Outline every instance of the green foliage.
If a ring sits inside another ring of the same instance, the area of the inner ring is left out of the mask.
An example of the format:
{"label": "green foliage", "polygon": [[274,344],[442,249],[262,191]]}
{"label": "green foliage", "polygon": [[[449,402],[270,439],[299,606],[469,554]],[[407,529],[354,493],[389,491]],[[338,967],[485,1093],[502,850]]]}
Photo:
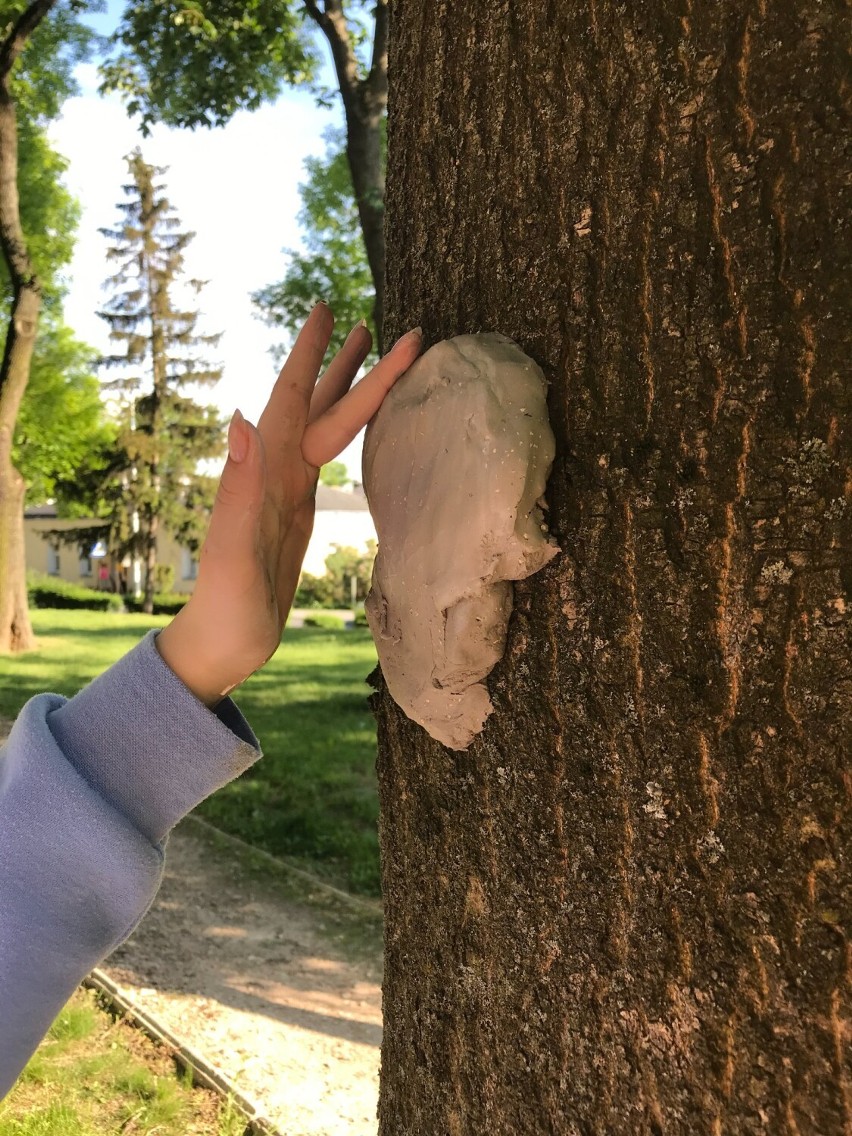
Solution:
{"label": "green foliage", "polygon": [[346,608],[352,605],[352,578],[356,579],[355,600],[363,600],[369,590],[373,564],[376,553],[375,541],[369,541],[365,552],[350,547],[335,545],[334,550],[325,560],[327,572],[324,576],[319,577],[306,573],[302,573],[294,601],[294,607],[314,608],[319,607]]}
{"label": "green foliage", "polygon": [[[305,164],[308,178],[300,187],[303,205],[298,217],[305,234],[306,252],[287,251],[290,262],[284,278],[253,293],[252,299],[265,323],[283,329],[292,340],[317,300],[324,299],[333,309],[337,321],[329,350],[338,351],[352,327],[362,318],[366,319],[375,338],[375,328],[371,322],[375,291],[365,248],[342,131],[329,131],[325,158],[308,158]],[[273,350],[283,357],[284,345]],[[377,360],[375,347],[368,364]]]}
{"label": "green foliage", "polygon": [[[63,0],[36,27],[14,67],[11,88],[16,108],[18,127],[18,180],[21,221],[27,240],[28,251],[41,282],[46,308],[51,311],[61,296],[64,284],[60,272],[70,262],[80,207],[60,181],[69,163],[49,145],[46,126],[60,114],[63,102],[78,91],[73,69],[98,46],[100,39],[78,16],[86,7],[91,11],[103,11],[102,3],[81,4],[73,0]],[[0,35],[5,35],[28,5],[27,0],[0,0]],[[0,258],[0,285],[6,305],[12,300],[5,258]]]}
{"label": "green foliage", "polygon": [[321,484],[336,487],[341,487],[350,483],[350,479],[346,465],[343,462],[334,460],[327,463],[321,467],[319,474],[319,480]]}
{"label": "green foliage", "polygon": [[329,630],[343,630],[345,626],[344,620],[339,616],[326,613],[319,613],[305,617],[303,624],[305,627],[318,628]]}
{"label": "green foliage", "polygon": [[84,609],[103,612],[110,611],[120,612],[124,610],[123,598],[117,594],[93,590],[58,579],[29,572],[27,578],[27,585],[29,604],[36,608],[69,609]]}
{"label": "green foliage", "polygon": [[75,338],[70,329],[48,316],[43,322],[36,344],[29,381],[17,420],[12,460],[28,484],[27,504],[35,504],[58,498],[61,512],[68,514],[79,501],[79,487],[91,474],[102,470],[115,446],[117,427],[107,417],[100,395],[100,385],[93,373],[94,365],[93,350]]}
{"label": "green foliage", "polygon": [[158,564],[155,570],[154,576],[156,592],[161,594],[171,592],[174,584],[175,570],[172,564]]}
{"label": "green foliage", "polygon": [[[13,69],[12,94],[18,108],[32,121],[45,122],[58,116],[64,101],[79,91],[73,72],[79,63],[89,58],[93,51],[102,46],[102,39],[79,17],[85,12],[94,13],[103,12],[106,6],[103,0],[61,0],[37,26]],[[31,0],[0,0],[0,35],[6,36],[14,23],[30,5]]]}
{"label": "green foliage", "polygon": [[253,109],[277,96],[285,85],[311,82],[319,59],[308,37],[301,5],[288,0],[130,0],[111,43],[114,53],[102,69],[103,89],[123,94],[130,114],[141,114],[143,134],[156,121],[179,127],[216,126],[227,122],[238,109]]}
{"label": "green foliage", "polygon": [[[155,592],[153,598],[153,615],[174,615],[178,613],[189,599],[189,594],[183,593],[165,593]],[[131,612],[142,612],[143,606],[143,599],[129,596],[124,596],[124,607]]]}
{"label": "green foliage", "polygon": [[[202,542],[215,491],[215,479],[198,473],[199,462],[220,457],[225,451],[225,423],[214,406],[204,406],[181,393],[185,386],[216,384],[222,372],[198,356],[216,345],[221,336],[197,333],[198,312],[176,304],[176,296],[187,283],[198,293],[203,284],[183,279],[185,249],[195,234],[182,231],[158,178],[164,171],[146,163],[138,149],[127,158],[131,181],[123,187],[127,200],[119,206],[121,218],[116,228],[100,230],[111,240],[107,258],[118,267],[108,283],[113,293],[100,315],[110,324],[110,338],[122,349],[104,362],[120,369],[121,377],[109,385],[125,397],[124,423],[119,435],[122,463],[109,471],[110,485],[101,488],[101,499],[110,521],[110,547],[118,556],[137,555],[156,558],[156,520],[182,544],[194,551]],[[155,585],[153,576],[146,571],[145,592],[149,604]],[[135,533],[127,521],[131,510],[139,516],[139,529]]]}
{"label": "green foliage", "polygon": [[[66,287],[63,271],[71,261],[80,214],[80,205],[61,182],[69,162],[54,150],[49,142],[46,130],[28,116],[26,107],[22,107],[19,116],[19,160],[18,175],[21,221],[31,259],[42,286],[45,311],[55,317]],[[4,258],[0,263],[4,298],[7,304],[11,302],[11,285]]]}
{"label": "green foliage", "polygon": [[327,572],[334,585],[335,595],[339,595],[343,601],[343,606],[348,606],[353,602],[351,579],[356,580],[356,589],[355,602],[362,601],[368,593],[377,549],[375,541],[368,541],[366,551],[360,551],[350,547],[337,545],[333,546],[334,550],[325,560]]}
{"label": "green foliage", "polygon": [[114,1136],[118,1132],[164,1136],[184,1136],[188,1132],[215,1132],[222,1136],[242,1136],[246,1124],[235,1125],[233,1111],[222,1102],[218,1117],[212,1117],[209,1093],[193,1089],[186,1077],[176,1077],[167,1056],[137,1030],[119,1020],[114,1022],[91,990],[77,988],[9,1095],[0,1104],[0,1136]]}
{"label": "green foliage", "polygon": [[312,608],[333,607],[337,606],[334,599],[334,584],[328,576],[315,576],[309,573],[302,572],[292,605],[296,608]]}

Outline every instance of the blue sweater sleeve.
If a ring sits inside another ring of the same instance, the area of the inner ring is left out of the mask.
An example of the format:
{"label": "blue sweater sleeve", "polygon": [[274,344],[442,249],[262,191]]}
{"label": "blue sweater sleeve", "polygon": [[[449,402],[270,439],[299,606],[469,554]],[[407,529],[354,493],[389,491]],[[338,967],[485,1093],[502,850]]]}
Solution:
{"label": "blue sweater sleeve", "polygon": [[256,738],[230,698],[211,711],[196,699],[160,658],[152,631],[131,652],[69,701],[50,693],[37,696],[25,705],[0,756],[0,1099],[7,1093],[52,1022],[84,976],[130,934],[152,902],[161,879],[166,838],[173,825],[203,799],[241,773],[261,755]]}

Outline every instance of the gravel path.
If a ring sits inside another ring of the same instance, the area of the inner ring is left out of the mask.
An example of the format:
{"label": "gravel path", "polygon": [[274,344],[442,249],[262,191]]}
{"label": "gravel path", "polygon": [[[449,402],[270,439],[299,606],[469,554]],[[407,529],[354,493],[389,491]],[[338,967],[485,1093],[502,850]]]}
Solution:
{"label": "gravel path", "polygon": [[141,1007],[228,1077],[285,1136],[375,1136],[381,1018],[380,989],[380,915],[376,904],[352,902],[273,865],[189,818],[169,838],[164,882],[157,899],[135,934],[100,967]]}

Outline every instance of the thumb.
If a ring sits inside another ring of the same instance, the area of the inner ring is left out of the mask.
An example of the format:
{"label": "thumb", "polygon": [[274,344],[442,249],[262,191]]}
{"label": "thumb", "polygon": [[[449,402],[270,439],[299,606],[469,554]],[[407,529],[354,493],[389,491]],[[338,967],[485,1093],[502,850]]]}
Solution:
{"label": "thumb", "polygon": [[263,444],[257,429],[245,419],[240,411],[236,410],[230,423],[228,436],[229,454],[219,484],[211,518],[206,544],[219,555],[243,548],[246,531],[257,527],[263,495],[264,475]]}

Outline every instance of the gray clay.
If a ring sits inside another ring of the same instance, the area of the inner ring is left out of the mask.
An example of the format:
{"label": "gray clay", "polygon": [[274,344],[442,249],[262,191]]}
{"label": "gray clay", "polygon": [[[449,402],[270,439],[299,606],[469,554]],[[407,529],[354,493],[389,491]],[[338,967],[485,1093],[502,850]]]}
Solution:
{"label": "gray clay", "polygon": [[513,597],[511,581],[526,578],[547,564],[559,551],[547,534],[540,505],[556,448],[546,409],[546,381],[540,369],[510,338],[495,334],[464,335],[437,344],[425,353],[391,391],[367,431],[363,459],[364,484],[380,542],[366,612],[389,691],[404,712],[450,749],[467,749],[493,708],[483,681],[504,653]]}

